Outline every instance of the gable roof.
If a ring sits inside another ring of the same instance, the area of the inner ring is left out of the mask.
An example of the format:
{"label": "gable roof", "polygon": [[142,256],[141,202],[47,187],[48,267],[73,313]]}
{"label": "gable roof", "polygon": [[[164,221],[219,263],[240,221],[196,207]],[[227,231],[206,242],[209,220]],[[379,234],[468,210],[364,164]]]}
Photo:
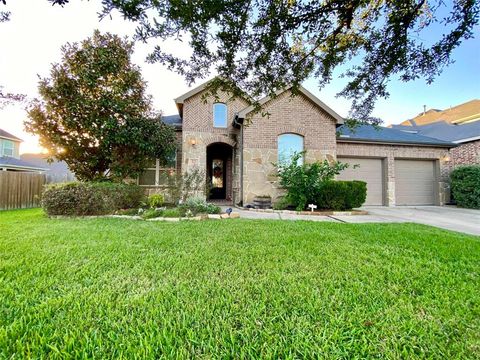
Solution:
{"label": "gable roof", "polygon": [[458,123],[466,123],[480,120],[480,99],[474,99],[469,101],[444,110],[435,109],[431,109],[423,113],[421,113],[412,119],[404,121],[399,125],[408,126],[420,126],[442,121],[453,124]]}
{"label": "gable roof", "polygon": [[454,124],[450,124],[444,121],[421,126],[412,126],[392,125],[392,128],[406,132],[413,133],[434,138],[445,141],[448,141],[459,144],[480,139],[480,121],[472,122],[459,125]]}
{"label": "gable roof", "polygon": [[[341,116],[319,99],[314,95],[302,86],[300,86],[298,90],[302,94],[315,104],[326,112],[335,119],[337,124],[343,124],[344,120]],[[284,89],[277,91],[274,96],[266,96],[258,101],[261,107],[263,105],[272,99],[291,89],[293,87],[291,86]],[[238,118],[243,119],[251,112],[255,110],[255,105],[250,105],[238,113]]]}
{"label": "gable roof", "polygon": [[337,132],[338,134],[337,141],[342,142],[367,142],[376,143],[399,144],[404,144],[426,146],[435,146],[451,148],[457,146],[453,143],[448,141],[443,141],[438,139],[396,129],[370,125],[359,125],[353,130],[345,125],[342,125]]}
{"label": "gable roof", "polygon": [[4,130],[0,129],[0,138],[4,138],[15,141],[19,141],[19,142],[23,141],[23,140],[15,136]]}

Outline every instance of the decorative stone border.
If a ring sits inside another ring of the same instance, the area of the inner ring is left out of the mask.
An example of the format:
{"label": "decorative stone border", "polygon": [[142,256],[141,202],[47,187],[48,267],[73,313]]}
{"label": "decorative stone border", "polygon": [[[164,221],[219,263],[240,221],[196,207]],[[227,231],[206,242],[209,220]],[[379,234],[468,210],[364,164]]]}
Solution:
{"label": "decorative stone border", "polygon": [[290,214],[299,215],[322,216],[343,216],[364,215],[368,215],[368,212],[364,210],[339,211],[313,211],[315,212],[307,211],[284,210],[264,209],[246,208],[242,208],[242,210],[250,211],[254,212],[273,213]]}
{"label": "decorative stone border", "polygon": [[154,221],[178,222],[181,221],[195,221],[211,219],[229,219],[240,218],[240,214],[233,212],[229,215],[225,213],[223,214],[206,214],[198,216],[192,217],[159,217],[147,219],[143,219],[141,216],[135,215],[110,215],[88,216],[62,216],[64,215],[49,216],[49,218],[56,219],[85,219],[108,218],[112,218],[133,220]]}

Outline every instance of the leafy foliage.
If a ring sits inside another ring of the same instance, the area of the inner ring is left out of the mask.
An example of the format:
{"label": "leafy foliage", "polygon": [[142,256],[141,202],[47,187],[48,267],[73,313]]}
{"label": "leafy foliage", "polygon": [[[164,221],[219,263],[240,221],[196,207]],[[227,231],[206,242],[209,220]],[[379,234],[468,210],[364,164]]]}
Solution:
{"label": "leafy foliage", "polygon": [[317,194],[316,193],[315,203],[319,209],[326,209],[339,211],[348,210],[362,206],[366,199],[366,195],[367,191],[365,182],[361,181],[334,181],[330,180],[323,182]]}
{"label": "leafy foliage", "polygon": [[213,204],[207,203],[205,199],[201,197],[190,197],[183,203],[179,207],[181,213],[184,216],[188,214],[194,216],[198,214],[219,214],[221,211],[220,207]]}
{"label": "leafy foliage", "polygon": [[49,215],[83,216],[88,215],[96,215],[113,214],[116,210],[139,207],[144,197],[143,189],[136,185],[104,182],[100,183],[89,182],[89,183],[75,182],[71,183],[52,184],[46,187],[42,195],[42,206],[45,212]]}
{"label": "leafy foliage", "polygon": [[[104,16],[116,8],[127,18],[138,22],[137,39],[146,41],[150,39],[188,41],[192,52],[188,58],[179,57],[160,45],[156,46],[148,59],[152,62],[159,62],[180,73],[190,82],[207,77],[212,72],[218,73],[223,81],[211,85],[226,87],[238,95],[249,93],[255,98],[265,94],[272,94],[288,85],[293,85],[294,93],[303,81],[314,76],[321,87],[333,79],[335,69],[342,68],[348,81],[340,95],[353,100],[354,117],[367,120],[377,98],[388,96],[387,85],[389,78],[394,77],[407,81],[423,78],[429,83],[452,61],[451,54],[463,40],[473,37],[473,30],[479,19],[479,2],[475,0],[445,2],[441,0],[417,0],[383,1],[369,0],[347,1],[342,0],[320,1],[235,0],[211,1],[103,0]],[[435,33],[436,40],[427,39],[426,32]],[[439,24],[449,25],[439,30]]]}
{"label": "leafy foliage", "polygon": [[95,31],[92,37],[80,43],[67,44],[62,49],[63,57],[61,63],[54,64],[49,78],[40,79],[39,90],[42,100],[35,100],[28,111],[29,119],[25,124],[28,131],[39,136],[41,145],[49,151],[50,156],[66,163],[79,180],[94,180],[108,178],[117,180],[136,176],[156,157],[165,162],[175,148],[175,136],[173,128],[163,124],[151,111],[151,98],[145,94],[146,83],[142,80],[139,68],[131,63],[133,44],[116,36]]}
{"label": "leafy foliage", "polygon": [[185,202],[189,198],[200,195],[205,195],[206,193],[205,174],[198,168],[194,168],[183,173],[174,173],[169,176],[167,180],[167,194],[170,201],[176,204]]}
{"label": "leafy foliage", "polygon": [[147,204],[150,208],[155,208],[163,206],[163,205],[165,202],[164,196],[161,194],[153,194],[148,197]]}
{"label": "leafy foliage", "polygon": [[469,208],[480,209],[480,165],[473,165],[469,166],[462,166],[453,170],[451,174],[451,188],[453,197],[458,206]]}
{"label": "leafy foliage", "polygon": [[306,163],[300,164],[299,159],[305,155],[305,152],[293,154],[290,162],[277,164],[278,170],[278,176],[280,180],[280,185],[286,190],[285,201],[295,206],[297,210],[303,210],[309,202],[314,202],[322,186],[324,181],[331,180],[343,170],[348,167],[348,164],[337,162],[331,164],[326,159],[322,162]]}

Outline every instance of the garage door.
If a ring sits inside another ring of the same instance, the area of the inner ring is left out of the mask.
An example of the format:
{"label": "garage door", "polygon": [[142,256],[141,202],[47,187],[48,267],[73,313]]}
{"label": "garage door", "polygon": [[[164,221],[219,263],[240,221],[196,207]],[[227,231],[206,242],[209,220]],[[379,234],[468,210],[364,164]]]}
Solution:
{"label": "garage door", "polygon": [[[384,192],[383,179],[383,168],[381,159],[363,158],[338,158],[339,162],[351,164],[348,168],[342,171],[337,177],[338,180],[359,180],[367,182],[367,195],[365,205],[383,205]],[[359,165],[358,167],[354,168],[354,165]]]}
{"label": "garage door", "polygon": [[435,202],[435,161],[409,160],[395,160],[395,183],[396,205],[433,205]]}

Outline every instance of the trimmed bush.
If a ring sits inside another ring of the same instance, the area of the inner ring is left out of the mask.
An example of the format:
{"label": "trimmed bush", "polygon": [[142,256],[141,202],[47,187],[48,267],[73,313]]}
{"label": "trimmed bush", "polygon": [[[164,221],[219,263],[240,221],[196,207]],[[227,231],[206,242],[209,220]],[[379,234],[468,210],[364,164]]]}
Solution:
{"label": "trimmed bush", "polygon": [[452,195],[458,206],[468,208],[480,209],[480,165],[473,165],[469,166],[462,166],[453,170],[451,174],[451,187]]}
{"label": "trimmed bush", "polygon": [[323,181],[316,198],[316,204],[319,209],[324,209],[340,211],[347,210],[360,207],[365,202],[366,196],[366,183],[362,181]]}
{"label": "trimmed bush", "polygon": [[164,196],[161,194],[153,194],[148,197],[147,203],[150,208],[156,208],[161,207],[164,205],[165,201]]}
{"label": "trimmed bush", "polygon": [[75,182],[71,183],[53,184],[46,187],[42,195],[42,206],[45,212],[49,215],[83,216],[90,215],[98,215],[113,214],[116,210],[139,207],[144,198],[144,193],[142,188],[136,185],[104,182],[100,183],[93,183]]}

